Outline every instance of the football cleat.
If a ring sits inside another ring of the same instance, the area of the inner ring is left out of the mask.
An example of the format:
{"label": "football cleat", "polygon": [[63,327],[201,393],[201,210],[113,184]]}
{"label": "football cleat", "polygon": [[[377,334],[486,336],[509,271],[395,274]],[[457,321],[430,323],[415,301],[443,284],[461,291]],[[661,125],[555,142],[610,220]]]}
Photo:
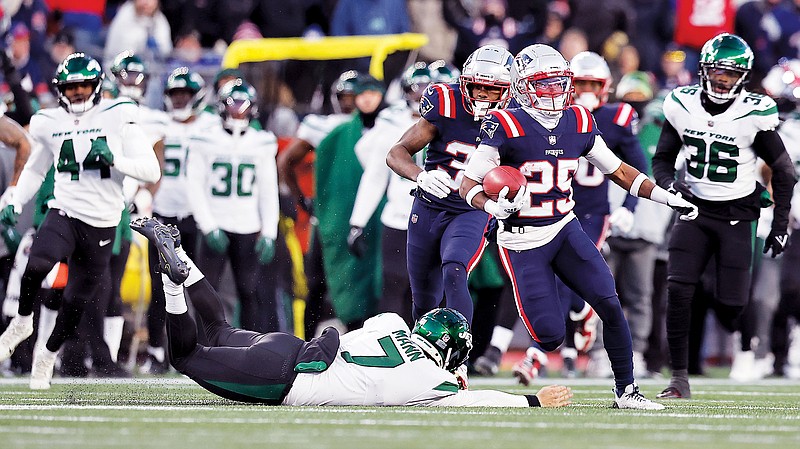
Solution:
{"label": "football cleat", "polygon": [[0,337],[0,362],[10,358],[18,345],[29,337],[33,332],[33,326],[32,319],[22,320],[18,314],[10,322],[6,329]]}
{"label": "football cleat", "polygon": [[574,337],[575,348],[579,351],[584,352],[588,351],[593,345],[597,336],[597,329],[599,321],[599,317],[589,304],[585,303],[584,308],[579,312],[570,311],[570,319],[576,322]]}
{"label": "football cleat", "polygon": [[473,366],[474,370],[480,375],[490,377],[496,375],[498,372],[502,356],[502,352],[499,348],[489,345],[482,356],[477,358]]}
{"label": "football cleat", "polygon": [[625,387],[624,391],[619,395],[616,390],[614,390],[615,398],[612,408],[625,409],[654,410],[663,410],[666,406],[652,401],[644,397],[640,392],[638,386],[634,382]]}
{"label": "football cleat", "polygon": [[131,228],[146,237],[156,247],[159,257],[158,271],[167,275],[175,284],[180,285],[185,281],[189,273],[189,267],[178,255],[176,250],[180,245],[180,235],[177,229],[173,226],[164,225],[154,218],[142,217],[131,222]]}
{"label": "football cleat", "polygon": [[546,366],[548,361],[546,353],[535,347],[530,347],[526,352],[525,357],[516,363],[511,370],[513,374],[520,384],[527,386],[535,379],[539,377],[543,377],[546,373]]}
{"label": "football cleat", "polygon": [[32,365],[30,382],[29,387],[33,390],[43,390],[50,389],[57,353],[54,353],[43,347],[34,354],[34,359]]}
{"label": "football cleat", "polygon": [[656,395],[656,398],[661,399],[687,399],[691,398],[691,394],[689,389],[682,390],[677,387],[670,385],[661,392]]}

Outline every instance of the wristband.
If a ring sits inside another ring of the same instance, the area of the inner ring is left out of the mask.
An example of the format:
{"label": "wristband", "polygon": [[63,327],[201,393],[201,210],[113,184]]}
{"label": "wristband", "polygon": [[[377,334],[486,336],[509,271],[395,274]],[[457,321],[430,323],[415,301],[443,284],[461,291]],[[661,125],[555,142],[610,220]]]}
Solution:
{"label": "wristband", "polygon": [[541,404],[538,397],[535,395],[524,395],[526,398],[528,402],[528,406],[531,407],[541,407]]}
{"label": "wristband", "polygon": [[629,190],[630,194],[635,197],[640,197],[639,192],[640,188],[644,181],[648,179],[647,175],[643,173],[639,173],[633,181]]}
{"label": "wristband", "polygon": [[472,203],[472,201],[477,194],[484,191],[484,189],[482,185],[481,184],[477,184],[469,190],[465,197],[466,202],[472,207],[474,207]]}

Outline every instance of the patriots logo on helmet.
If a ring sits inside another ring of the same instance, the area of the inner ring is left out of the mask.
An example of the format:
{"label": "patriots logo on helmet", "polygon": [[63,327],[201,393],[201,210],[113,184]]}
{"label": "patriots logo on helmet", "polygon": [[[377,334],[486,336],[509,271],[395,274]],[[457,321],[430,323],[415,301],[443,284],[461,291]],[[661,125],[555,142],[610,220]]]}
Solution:
{"label": "patriots logo on helmet", "polygon": [[[424,117],[425,116],[435,107],[427,96],[423,96],[420,101],[419,105],[419,109],[420,115]],[[428,90],[432,89],[429,86]]]}
{"label": "patriots logo on helmet", "polygon": [[485,132],[490,139],[493,138],[494,133],[495,133],[499,126],[499,124],[495,122],[484,120],[482,123],[481,128],[481,132]]}
{"label": "patriots logo on helmet", "polygon": [[518,71],[522,72],[521,71],[530,64],[533,60],[528,54],[522,53],[524,54],[519,55],[515,60],[517,67]]}

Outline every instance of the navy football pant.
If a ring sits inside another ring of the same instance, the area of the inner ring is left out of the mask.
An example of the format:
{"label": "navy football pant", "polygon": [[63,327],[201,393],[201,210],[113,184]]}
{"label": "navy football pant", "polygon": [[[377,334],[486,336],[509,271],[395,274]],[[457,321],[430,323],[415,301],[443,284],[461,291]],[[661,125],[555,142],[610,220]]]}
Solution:
{"label": "navy football pant", "polygon": [[473,303],[469,293],[467,279],[469,273],[479,261],[486,244],[484,234],[488,224],[488,214],[478,210],[462,212],[453,212],[430,208],[415,198],[409,221],[407,249],[408,269],[413,299],[413,320],[417,319],[423,314],[439,306],[444,296],[448,307],[459,310],[471,324],[473,312]]}
{"label": "navy football pant", "polygon": [[613,370],[617,388],[623,388],[633,382],[632,344],[629,328],[616,293],[614,280],[603,257],[583,230],[577,220],[572,220],[546,245],[528,250],[520,251],[501,249],[503,264],[511,279],[520,316],[531,336],[545,351],[552,351],[562,343],[565,337],[565,322],[564,307],[558,293],[556,275],[570,288],[592,306],[602,320],[605,345]]}

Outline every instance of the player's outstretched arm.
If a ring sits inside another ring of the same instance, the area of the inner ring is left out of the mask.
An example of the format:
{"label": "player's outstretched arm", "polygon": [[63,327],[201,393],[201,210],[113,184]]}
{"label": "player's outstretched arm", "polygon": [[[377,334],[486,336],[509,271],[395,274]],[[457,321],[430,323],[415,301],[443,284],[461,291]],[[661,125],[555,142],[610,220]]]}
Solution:
{"label": "player's outstretched arm", "polygon": [[460,390],[454,394],[431,401],[426,405],[433,406],[478,407],[560,407],[571,404],[572,393],[569,387],[557,385],[542,387],[535,395],[517,395],[494,390]]}
{"label": "player's outstretched arm", "polygon": [[0,141],[8,147],[15,151],[14,172],[10,184],[12,186],[16,185],[23,168],[29,157],[31,152],[31,142],[27,133],[19,124],[7,117],[3,116],[0,120]]}
{"label": "player's outstretched arm", "polygon": [[153,183],[157,182],[161,176],[161,168],[154,152],[152,144],[150,140],[139,125],[135,123],[128,123],[122,126],[122,143],[123,154],[114,156],[113,161],[113,167],[125,174],[141,181]]}
{"label": "player's outstretched arm", "polygon": [[417,123],[411,126],[403,135],[397,143],[392,146],[386,159],[386,164],[397,174],[407,179],[414,181],[418,181],[418,177],[423,170],[413,161],[412,156],[421,150],[429,143],[433,140],[437,132],[437,128],[432,124],[423,118],[420,118]]}

